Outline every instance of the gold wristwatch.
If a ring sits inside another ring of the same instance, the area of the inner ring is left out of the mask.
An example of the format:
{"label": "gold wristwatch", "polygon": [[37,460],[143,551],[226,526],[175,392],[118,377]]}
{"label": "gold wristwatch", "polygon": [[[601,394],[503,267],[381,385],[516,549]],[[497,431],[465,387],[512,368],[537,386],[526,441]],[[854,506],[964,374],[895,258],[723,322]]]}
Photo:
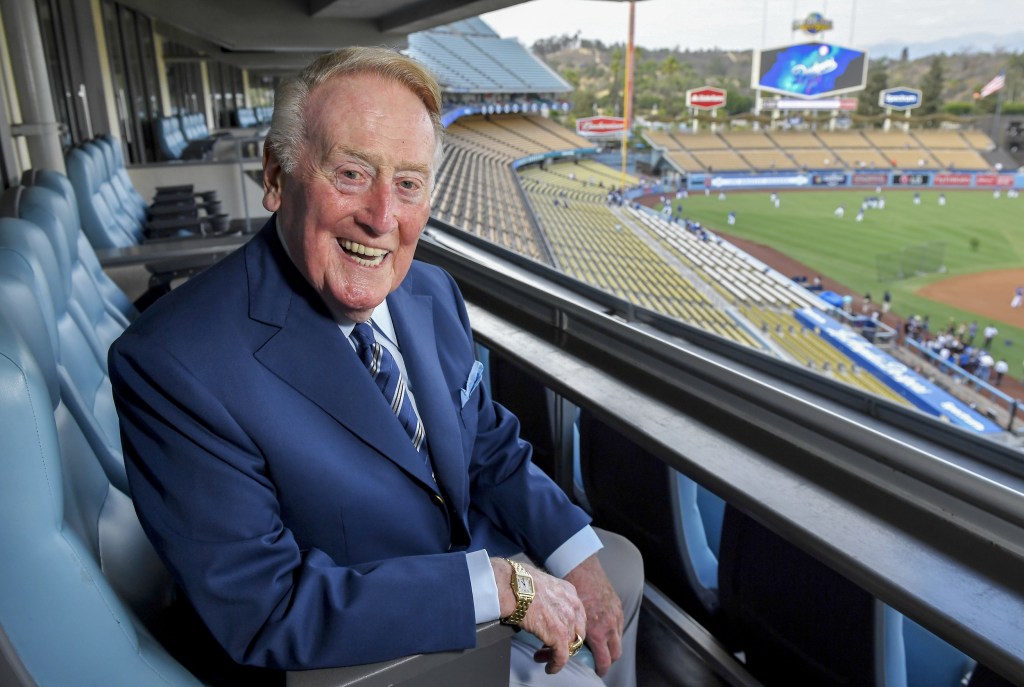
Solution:
{"label": "gold wristwatch", "polygon": [[535,590],[532,576],[521,564],[515,561],[506,559],[512,567],[511,586],[516,602],[516,607],[512,614],[505,618],[500,619],[502,623],[518,626],[522,621],[535,595]]}

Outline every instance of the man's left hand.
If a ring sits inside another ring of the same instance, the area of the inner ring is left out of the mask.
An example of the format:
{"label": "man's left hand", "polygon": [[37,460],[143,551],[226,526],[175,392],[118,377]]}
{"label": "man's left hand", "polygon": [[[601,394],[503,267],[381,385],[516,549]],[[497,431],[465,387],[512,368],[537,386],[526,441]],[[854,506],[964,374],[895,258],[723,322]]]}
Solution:
{"label": "man's left hand", "polygon": [[603,677],[608,671],[612,663],[620,658],[622,650],[621,642],[624,626],[624,619],[621,602],[596,556],[592,555],[567,574],[564,579],[573,584],[586,612],[587,620],[587,632],[586,641],[594,656],[596,673]]}

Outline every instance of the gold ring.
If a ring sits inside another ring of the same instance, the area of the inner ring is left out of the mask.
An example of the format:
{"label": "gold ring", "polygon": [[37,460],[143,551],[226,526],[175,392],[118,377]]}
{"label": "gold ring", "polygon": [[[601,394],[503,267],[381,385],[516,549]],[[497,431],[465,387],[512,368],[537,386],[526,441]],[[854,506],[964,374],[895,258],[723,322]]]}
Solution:
{"label": "gold ring", "polygon": [[584,642],[584,638],[578,633],[576,633],[576,640],[569,643],[569,656],[571,657],[577,654],[582,647]]}

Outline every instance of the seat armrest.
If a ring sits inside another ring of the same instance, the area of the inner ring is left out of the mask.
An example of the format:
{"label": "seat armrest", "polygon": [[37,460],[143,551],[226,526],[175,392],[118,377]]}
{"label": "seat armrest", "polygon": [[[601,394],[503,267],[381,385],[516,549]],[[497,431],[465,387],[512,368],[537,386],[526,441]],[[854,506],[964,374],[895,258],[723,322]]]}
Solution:
{"label": "seat armrest", "polygon": [[338,668],[304,671],[288,671],[287,676],[287,687],[426,687],[507,687],[509,678],[511,640],[516,631],[512,627],[494,621],[477,625],[477,647],[465,650],[414,655],[383,662]]}

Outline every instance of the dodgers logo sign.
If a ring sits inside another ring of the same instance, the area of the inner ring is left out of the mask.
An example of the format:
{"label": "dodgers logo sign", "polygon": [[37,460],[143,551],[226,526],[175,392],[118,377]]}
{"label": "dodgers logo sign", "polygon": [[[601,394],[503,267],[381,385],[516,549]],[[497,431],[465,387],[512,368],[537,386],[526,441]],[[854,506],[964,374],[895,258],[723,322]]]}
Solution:
{"label": "dodgers logo sign", "polygon": [[922,92],[917,89],[902,87],[882,90],[879,95],[879,104],[881,107],[895,110],[909,110],[920,106],[922,101]]}

